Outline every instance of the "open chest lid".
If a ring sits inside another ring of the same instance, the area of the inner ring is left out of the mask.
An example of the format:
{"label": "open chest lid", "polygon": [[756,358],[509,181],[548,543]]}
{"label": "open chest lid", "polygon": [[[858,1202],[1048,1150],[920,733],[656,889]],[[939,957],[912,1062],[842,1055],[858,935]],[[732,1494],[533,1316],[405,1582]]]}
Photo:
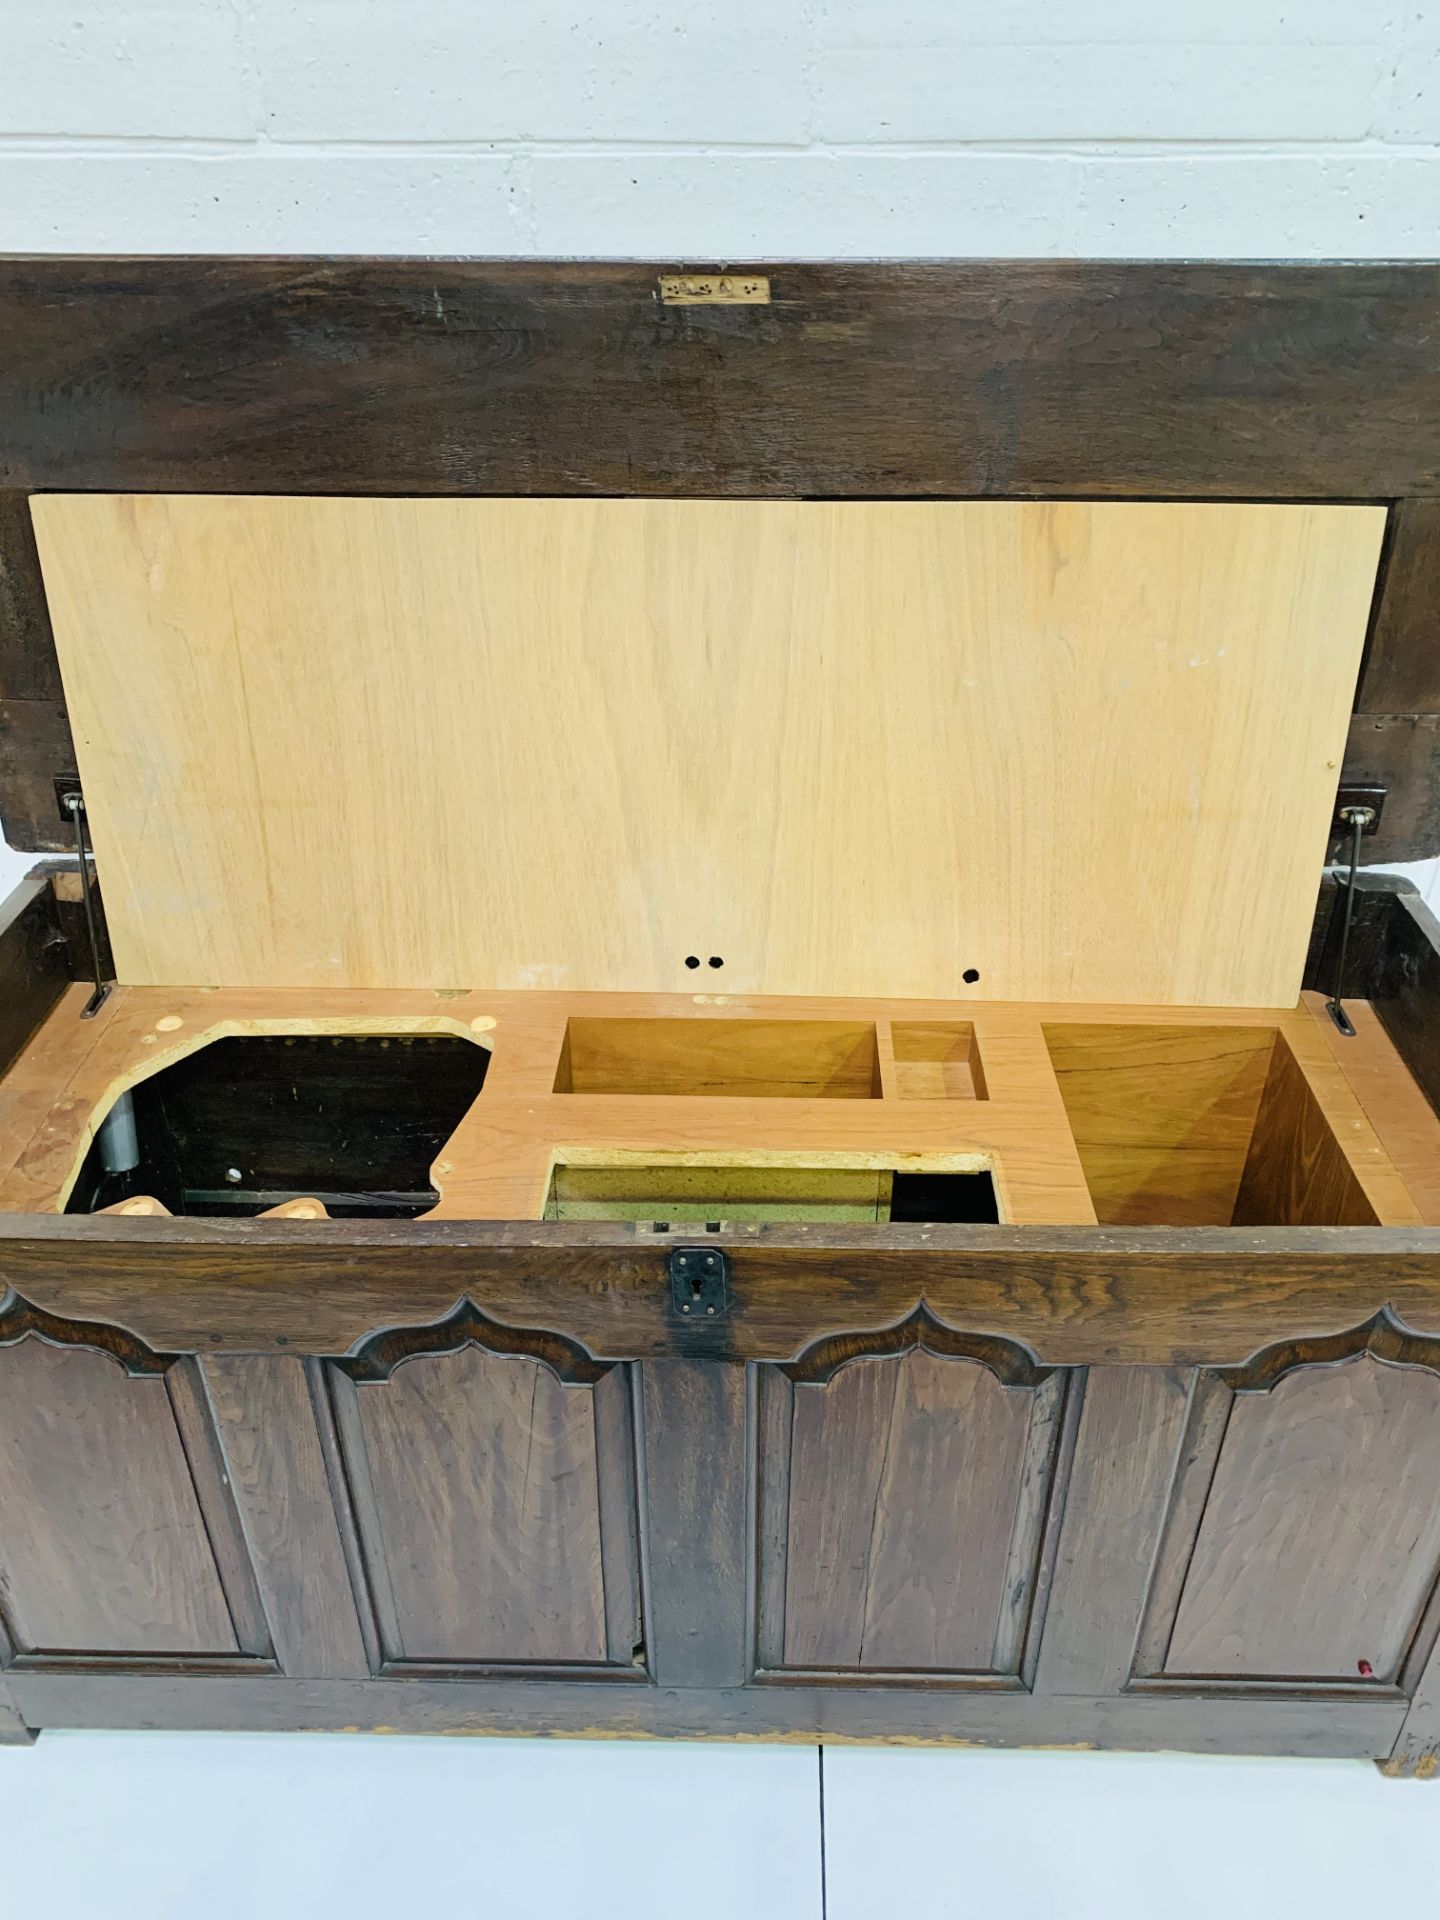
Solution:
{"label": "open chest lid", "polygon": [[51,494],[31,505],[119,979],[136,985],[509,987],[1270,1006],[1298,992],[1384,529],[1384,509],[1347,506],[1044,502],[393,499]]}

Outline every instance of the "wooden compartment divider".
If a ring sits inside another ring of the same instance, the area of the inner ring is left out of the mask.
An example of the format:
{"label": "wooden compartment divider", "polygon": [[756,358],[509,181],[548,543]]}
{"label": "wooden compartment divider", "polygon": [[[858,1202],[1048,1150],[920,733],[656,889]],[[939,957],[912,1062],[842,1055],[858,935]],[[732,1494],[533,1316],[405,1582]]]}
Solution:
{"label": "wooden compartment divider", "polygon": [[[622,1218],[646,1218],[646,1195],[690,1195],[706,1220],[715,1216],[723,1169],[769,1169],[776,1179],[736,1187],[737,1219],[764,1217],[764,1200],[785,1194],[804,1207],[877,1205],[876,1176],[990,1173],[1002,1222],[1039,1225],[1418,1224],[1423,1213],[1348,1080],[1389,1048],[1372,1023],[1363,1045],[1338,1056],[1304,1005],[1288,1012],[793,1000],[488,992],[241,992],[118,987],[95,1021],[77,1019],[84,990],[71,987],[0,1086],[0,1211],[62,1211],[95,1130],[118,1094],[217,1040],[245,1035],[457,1035],[492,1050],[482,1090],[432,1164],[436,1219],[517,1219],[602,1216],[606,1194],[626,1202]],[[1440,1146],[1440,1119],[1411,1131]],[[661,1179],[664,1168],[697,1170],[691,1181]]]}

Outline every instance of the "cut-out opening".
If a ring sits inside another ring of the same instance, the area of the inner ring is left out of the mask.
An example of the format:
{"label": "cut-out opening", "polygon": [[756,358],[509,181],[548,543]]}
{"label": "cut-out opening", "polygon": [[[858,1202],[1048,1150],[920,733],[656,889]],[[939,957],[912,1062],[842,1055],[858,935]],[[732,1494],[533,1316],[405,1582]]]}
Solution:
{"label": "cut-out opening", "polygon": [[1375,1213],[1294,1055],[1277,1028],[1047,1023],[1044,1034],[1100,1225],[1218,1226],[1375,1225]]}
{"label": "cut-out opening", "polygon": [[876,1028],[873,1024],[830,1021],[740,1020],[673,1017],[645,1019],[570,1018],[554,1085],[556,1093],[824,1099],[880,1097]]}
{"label": "cut-out opening", "polygon": [[658,1231],[716,1232],[736,1225],[881,1222],[948,1223],[994,1222],[999,1218],[993,1178],[988,1171],[897,1171],[892,1168],[778,1165],[700,1166],[629,1162],[609,1165],[559,1163],[553,1170],[544,1213],[545,1219],[636,1223]]}
{"label": "cut-out opening", "polygon": [[451,1035],[346,1035],[236,1036],[215,1041],[140,1082],[113,1104],[110,1134],[102,1121],[65,1207],[68,1213],[89,1213],[140,1194],[152,1195],[176,1216],[248,1216],[300,1198],[317,1198],[334,1217],[412,1218],[434,1207],[439,1197],[430,1180],[431,1165],[483,1086],[491,1054],[479,1043]]}
{"label": "cut-out opening", "polygon": [[974,1027],[968,1023],[922,1022],[895,1022],[891,1028],[895,1069],[895,1093],[905,1099],[986,1099],[987,1093]]}

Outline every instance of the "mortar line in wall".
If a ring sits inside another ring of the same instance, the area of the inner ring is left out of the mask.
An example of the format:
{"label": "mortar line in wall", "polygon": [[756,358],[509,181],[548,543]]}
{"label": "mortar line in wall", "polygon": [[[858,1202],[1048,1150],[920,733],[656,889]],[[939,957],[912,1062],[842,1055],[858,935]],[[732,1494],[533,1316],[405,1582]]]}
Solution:
{"label": "mortar line in wall", "polygon": [[594,137],[569,140],[538,140],[521,136],[472,140],[416,140],[290,139],[260,131],[242,136],[0,133],[0,151],[50,158],[104,157],[110,154],[151,153],[194,158],[231,158],[237,155],[355,157],[395,155],[418,158],[464,155],[503,157],[547,155],[570,158],[601,154],[619,159],[629,155],[778,158],[1034,157],[1113,160],[1202,159],[1210,162],[1308,159],[1350,162],[1359,159],[1428,160],[1440,158],[1440,143],[1390,143],[1368,136],[1349,141],[1289,140],[1282,138],[1235,140],[1158,140],[1118,135],[1107,138],[1015,141],[808,141],[759,143]]}

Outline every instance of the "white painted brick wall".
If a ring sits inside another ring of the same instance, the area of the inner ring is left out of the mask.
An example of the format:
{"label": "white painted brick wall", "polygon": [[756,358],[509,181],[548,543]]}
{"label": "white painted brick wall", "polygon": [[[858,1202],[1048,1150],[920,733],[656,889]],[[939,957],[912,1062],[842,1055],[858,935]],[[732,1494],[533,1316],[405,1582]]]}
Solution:
{"label": "white painted brick wall", "polygon": [[0,251],[342,251],[629,255],[669,260],[860,255],[1440,256],[1440,0],[536,0],[0,0]]}
{"label": "white painted brick wall", "polygon": [[0,249],[561,252],[679,258],[901,254],[1379,255],[1440,253],[1440,0],[367,0],[0,0]]}

